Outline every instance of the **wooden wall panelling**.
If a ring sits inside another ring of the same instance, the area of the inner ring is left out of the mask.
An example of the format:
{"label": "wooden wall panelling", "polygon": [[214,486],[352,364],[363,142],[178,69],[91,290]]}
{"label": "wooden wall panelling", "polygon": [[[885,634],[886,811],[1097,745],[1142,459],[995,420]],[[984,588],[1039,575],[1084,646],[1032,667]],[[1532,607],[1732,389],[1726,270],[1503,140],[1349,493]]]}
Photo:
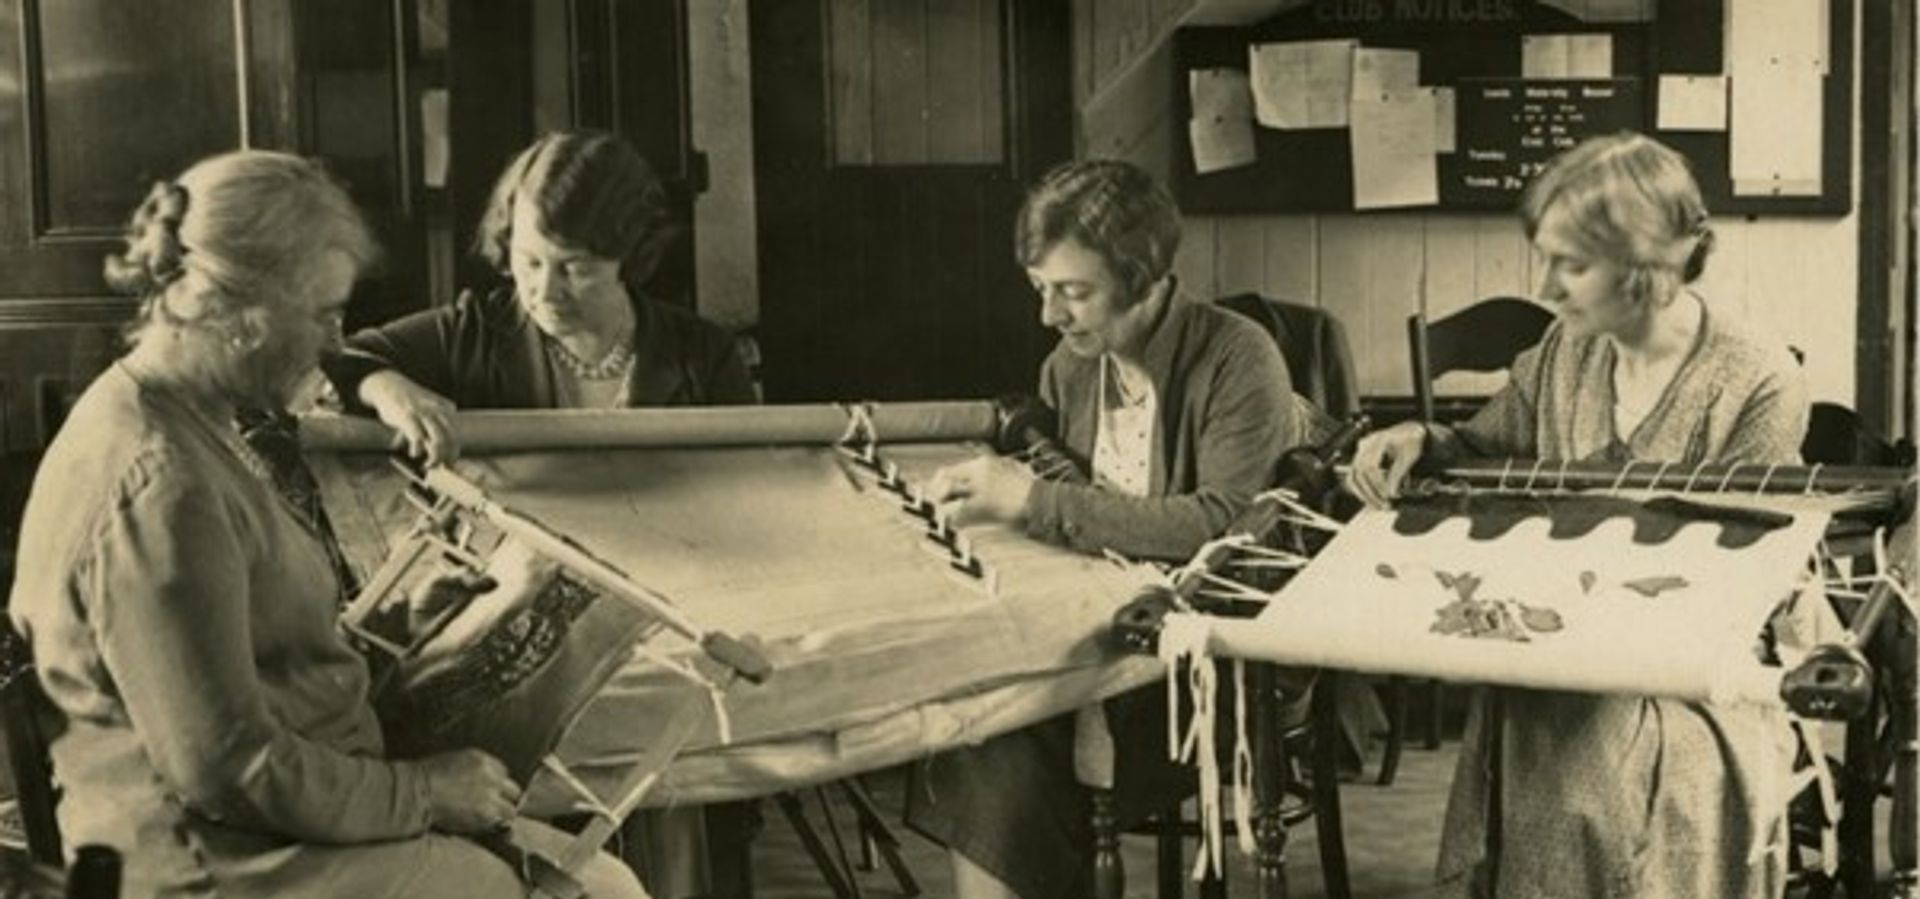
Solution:
{"label": "wooden wall panelling", "polygon": [[1264,292],[1265,272],[1265,230],[1263,220],[1249,217],[1222,217],[1216,220],[1215,263],[1216,277],[1211,298],[1246,292]]}
{"label": "wooden wall panelling", "polygon": [[1373,392],[1375,387],[1366,378],[1372,368],[1370,358],[1376,348],[1369,344],[1367,315],[1368,269],[1384,262],[1369,249],[1367,234],[1386,219],[1378,217],[1363,220],[1355,217],[1332,218],[1318,217],[1317,269],[1320,307],[1340,319],[1344,325],[1354,352],[1355,370],[1362,394]]}
{"label": "wooden wall panelling", "polygon": [[1469,226],[1473,235],[1474,292],[1475,297],[1508,296],[1533,297],[1537,292],[1537,283],[1531,279],[1528,269],[1529,245],[1517,217],[1512,215],[1472,216]]}
{"label": "wooden wall panelling", "polygon": [[1218,296],[1217,283],[1217,271],[1214,261],[1216,242],[1217,219],[1213,217],[1189,217],[1185,218],[1181,242],[1174,258],[1174,271],[1180,280],[1181,288],[1189,297],[1200,300],[1209,300]]}
{"label": "wooden wall panelling", "polygon": [[874,162],[873,75],[870,50],[872,42],[871,0],[829,0],[828,17],[828,76],[831,80],[828,112],[833,122],[834,159],[841,164],[870,164]]}
{"label": "wooden wall panelling", "polygon": [[1004,149],[1002,130],[1002,76],[1000,10],[997,0],[927,0],[925,21],[926,83],[927,161],[942,164],[993,164],[1001,161]]}
{"label": "wooden wall panelling", "polygon": [[1476,230],[1469,228],[1461,228],[1446,219],[1433,216],[1422,216],[1424,278],[1421,293],[1422,303],[1421,310],[1431,319],[1437,319],[1481,300],[1477,284]]}
{"label": "wooden wall panelling", "polygon": [[874,160],[882,164],[917,164],[928,160],[927,124],[924,117],[928,86],[925,60],[921,56],[927,12],[923,0],[908,0],[904,2],[881,2],[873,5],[871,57],[875,84],[873,122],[875,142]]}
{"label": "wooden wall panelling", "polygon": [[1715,245],[1701,279],[1693,286],[1716,309],[1744,318],[1749,314],[1747,299],[1749,291],[1749,243],[1757,224],[1735,218],[1714,221]]}
{"label": "wooden wall panelling", "polygon": [[1264,217],[1264,266],[1259,291],[1267,297],[1318,306],[1319,294],[1317,282],[1318,224],[1314,217],[1306,215]]}

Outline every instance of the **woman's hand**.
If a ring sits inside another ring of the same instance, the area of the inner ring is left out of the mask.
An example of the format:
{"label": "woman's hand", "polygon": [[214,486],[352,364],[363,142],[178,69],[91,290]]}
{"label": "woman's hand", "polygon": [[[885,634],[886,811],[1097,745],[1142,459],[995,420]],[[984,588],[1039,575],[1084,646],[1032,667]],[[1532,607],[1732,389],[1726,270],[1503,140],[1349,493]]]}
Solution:
{"label": "woman's hand", "polygon": [[1386,508],[1399,493],[1400,487],[1412,467],[1424,452],[1427,433],[1425,426],[1418,422],[1404,422],[1392,427],[1369,434],[1357,443],[1345,484],[1348,491],[1368,505],[1377,508]]}
{"label": "woman's hand", "polygon": [[956,525],[989,522],[1017,524],[1024,519],[1026,506],[1035,477],[1024,465],[1006,457],[983,455],[971,460],[942,468],[929,480],[926,499],[948,507],[949,520]]}
{"label": "woman's hand", "polygon": [[453,424],[454,403],[444,397],[418,384],[397,371],[388,369],[367,376],[358,387],[359,400],[374,410],[380,420],[396,431],[395,449],[404,448],[409,455],[429,466],[446,463],[458,457],[460,448]]}
{"label": "woman's hand", "polygon": [[477,749],[465,749],[426,757],[417,762],[427,781],[432,823],[437,830],[457,834],[485,833],[508,826],[517,814],[522,789],[510,776],[505,765],[492,755]]}

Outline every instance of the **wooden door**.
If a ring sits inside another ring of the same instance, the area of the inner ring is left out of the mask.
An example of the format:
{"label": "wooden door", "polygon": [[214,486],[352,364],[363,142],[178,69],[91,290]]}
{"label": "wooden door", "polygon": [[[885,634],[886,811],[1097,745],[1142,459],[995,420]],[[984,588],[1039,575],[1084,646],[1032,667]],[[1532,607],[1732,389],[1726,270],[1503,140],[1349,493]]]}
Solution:
{"label": "wooden door", "polygon": [[769,400],[975,398],[1034,390],[1038,362],[1053,343],[1012,252],[1011,223],[1029,181],[1071,153],[1070,38],[1065,0],[760,0],[749,5],[755,166],[760,258],[760,329],[764,384]]}
{"label": "wooden door", "polygon": [[407,85],[409,0],[352,0],[315,4],[286,0],[170,0],[160,3],[113,0],[0,0],[0,449],[41,446],[60,417],[62,404],[118,352],[118,330],[133,313],[132,301],[109,294],[100,275],[104,256],[116,249],[128,215],[154,181],[172,176],[199,157],[248,145],[322,156],[345,181],[380,233],[389,264],[363,287],[352,314],[359,320],[384,317],[420,304],[424,280],[412,177],[413,122]]}

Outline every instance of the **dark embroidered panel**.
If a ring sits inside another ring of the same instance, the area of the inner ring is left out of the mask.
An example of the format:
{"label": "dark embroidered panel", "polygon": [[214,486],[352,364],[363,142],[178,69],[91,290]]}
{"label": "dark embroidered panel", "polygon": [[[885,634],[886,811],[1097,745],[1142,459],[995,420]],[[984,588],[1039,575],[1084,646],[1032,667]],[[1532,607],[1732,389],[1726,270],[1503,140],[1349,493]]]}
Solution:
{"label": "dark embroidered panel", "polygon": [[401,746],[432,743],[432,736],[454,727],[462,718],[495,701],[538,673],[563,645],[569,628],[599,596],[592,588],[562,573],[556,577],[528,607],[496,623],[446,663],[435,665],[431,671],[413,673],[403,688],[388,690],[375,704],[391,742]]}
{"label": "dark embroidered panel", "polygon": [[1774,511],[1721,506],[1673,497],[1663,497],[1642,501],[1609,496],[1549,497],[1536,495],[1468,493],[1403,499],[1398,507],[1393,529],[1400,535],[1416,536],[1428,533],[1450,518],[1467,517],[1471,539],[1484,541],[1498,539],[1527,518],[1549,518],[1551,538],[1567,540],[1583,538],[1604,522],[1620,516],[1633,521],[1633,542],[1653,546],[1668,541],[1684,526],[1698,522],[1719,523],[1718,545],[1729,550],[1750,546],[1767,533],[1791,525],[1792,516]]}

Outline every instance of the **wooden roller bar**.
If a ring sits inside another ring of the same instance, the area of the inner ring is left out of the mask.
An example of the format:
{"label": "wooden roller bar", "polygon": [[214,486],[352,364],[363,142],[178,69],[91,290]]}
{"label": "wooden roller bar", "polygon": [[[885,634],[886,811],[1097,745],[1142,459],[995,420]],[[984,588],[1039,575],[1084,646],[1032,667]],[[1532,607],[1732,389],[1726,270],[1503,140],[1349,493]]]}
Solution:
{"label": "wooden roller bar", "polygon": [[1899,468],[1741,464],[1710,464],[1694,466],[1654,462],[1562,462],[1523,459],[1479,460],[1447,465],[1430,476],[1439,485],[1465,485],[1476,489],[1535,490],[1604,490],[1756,493],[1771,494],[1897,491],[1914,480],[1914,472]]}
{"label": "wooden roller bar", "polygon": [[[632,447],[827,445],[845,438],[858,409],[864,409],[875,439],[888,443],[915,442],[994,441],[1002,425],[1002,408],[990,401],[944,401],[876,404],[863,406],[827,404],[589,410],[486,410],[457,412],[453,421],[463,450],[472,453]],[[309,450],[340,452],[379,452],[393,448],[394,432],[376,419],[318,414],[302,418],[302,443]]]}

